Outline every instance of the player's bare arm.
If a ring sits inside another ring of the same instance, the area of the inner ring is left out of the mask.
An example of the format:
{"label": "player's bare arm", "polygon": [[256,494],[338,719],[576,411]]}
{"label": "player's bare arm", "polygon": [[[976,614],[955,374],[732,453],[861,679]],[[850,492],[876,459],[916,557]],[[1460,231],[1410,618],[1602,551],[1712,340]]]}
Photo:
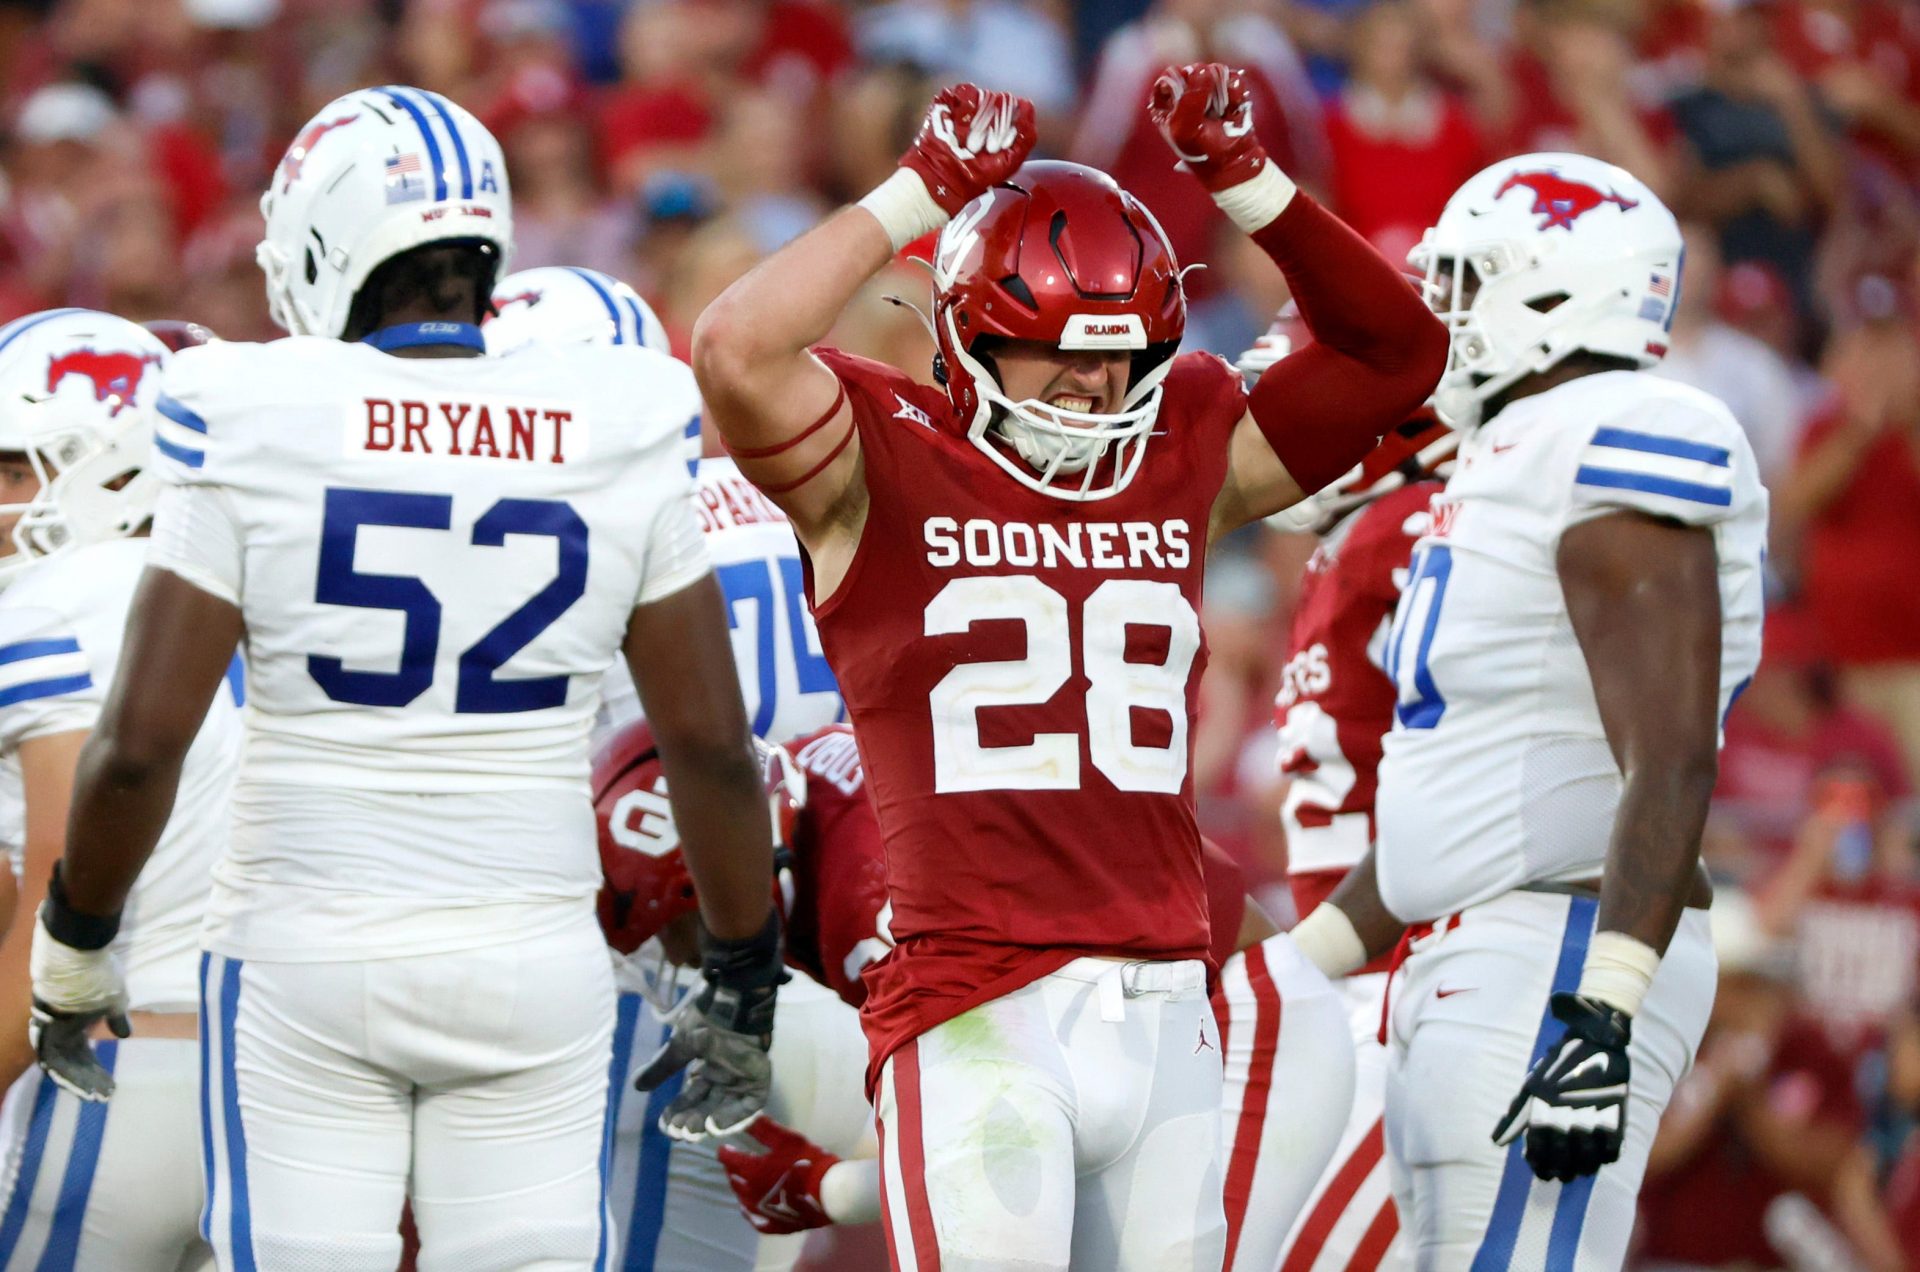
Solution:
{"label": "player's bare arm", "polygon": [[720,295],[701,316],[694,333],[693,363],[711,420],[743,472],[784,509],[813,560],[819,596],[833,592],[864,526],[866,504],[857,431],[837,378],[810,353],[862,286],[908,244],[940,227],[968,201],[1017,170],[1034,144],[1034,118],[1030,102],[961,84],[941,91],[896,174],[862,200],[776,252]]}
{"label": "player's bare arm", "polygon": [[1257,380],[1231,442],[1229,473],[1212,515],[1213,537],[1291,505],[1346,472],[1422,403],[1440,379],[1447,357],[1447,333],[1400,272],[1360,237],[1305,194],[1269,159],[1254,130],[1251,95],[1240,72],[1214,62],[1170,69],[1155,82],[1150,111],[1175,153],[1226,213],[1279,267],[1316,343],[1274,364]]}
{"label": "player's bare arm", "polygon": [[1701,837],[1716,776],[1722,619],[1714,535],[1710,529],[1688,527],[1622,511],[1575,526],[1563,536],[1556,561],[1571,621],[1590,670],[1599,712],[1624,785],[1607,857],[1596,932],[1622,934],[1657,954],[1664,952],[1694,891]]}
{"label": "player's bare arm", "polygon": [[767,923],[772,895],[771,835],[758,762],[733,663],[725,609],[718,582],[711,575],[659,601],[634,609],[623,648],[661,755],[690,872],[695,878],[703,920],[709,932],[723,939],[752,938]]}
{"label": "player's bare arm", "polygon": [[0,1080],[10,1082],[34,1062],[25,1027],[32,997],[28,956],[34,925],[17,919],[36,915],[44,899],[51,868],[63,851],[78,758],[88,733],[78,730],[24,739],[18,750],[25,804],[24,860],[13,910],[16,920],[0,943],[0,1020],[5,1022],[0,1037]]}
{"label": "player's bare arm", "polygon": [[130,889],[166,826],[177,794],[183,763],[245,630],[239,609],[166,571],[148,568],[134,598],[119,667],[98,723],[79,755],[63,858],[54,866],[33,935],[32,964],[34,991],[32,1037],[37,1056],[54,1081],[86,1099],[104,1099],[112,1090],[112,1080],[93,1057],[86,1038],[92,1023],[104,1019],[115,1035],[128,1036],[125,990],[107,955]]}
{"label": "player's bare arm", "polygon": [[1331,894],[1290,930],[1301,952],[1330,978],[1349,975],[1393,947],[1408,924],[1388,911],[1379,891],[1375,851],[1371,846],[1361,861],[1347,873]]}

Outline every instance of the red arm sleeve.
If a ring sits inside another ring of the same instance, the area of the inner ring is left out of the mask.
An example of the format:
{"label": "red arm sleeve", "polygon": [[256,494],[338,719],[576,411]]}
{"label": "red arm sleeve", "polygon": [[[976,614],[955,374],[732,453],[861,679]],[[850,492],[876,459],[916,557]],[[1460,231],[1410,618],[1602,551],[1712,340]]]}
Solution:
{"label": "red arm sleeve", "polygon": [[1328,484],[1361,460],[1387,431],[1404,421],[1431,393],[1446,366],[1448,333],[1402,274],[1355,232],[1304,193],[1297,191],[1284,211],[1252,238],[1281,269],[1314,343],[1273,365],[1256,383],[1249,397],[1252,416],[1290,475],[1309,493]]}

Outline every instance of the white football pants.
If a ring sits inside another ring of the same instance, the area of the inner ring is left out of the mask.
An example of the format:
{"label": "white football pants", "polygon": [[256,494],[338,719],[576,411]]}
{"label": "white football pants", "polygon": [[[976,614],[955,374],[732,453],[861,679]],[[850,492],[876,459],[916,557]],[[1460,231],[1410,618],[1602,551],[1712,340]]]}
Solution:
{"label": "white football pants", "polygon": [[1229,1272],[1273,1272],[1279,1265],[1282,1242],[1337,1149],[1352,1101],[1355,1067],[1346,1002],[1326,977],[1300,954],[1291,937],[1281,933],[1226,960],[1214,1001],[1224,1057],[1224,1195],[1228,1232],[1226,1266]]}
{"label": "white football pants", "polygon": [[1355,1065],[1354,1099],[1335,1152],[1289,1232],[1277,1265],[1281,1272],[1404,1272],[1411,1267],[1401,1235],[1383,1146],[1387,1054],[1379,1039],[1387,975],[1371,973],[1342,979],[1337,986],[1346,1005]]}
{"label": "white football pants", "polygon": [[410,1199],[421,1244],[419,1272],[584,1272],[604,1257],[606,1100],[614,994],[607,949],[592,915],[583,909],[579,925],[534,939],[457,952],[355,962],[273,963],[206,956],[202,967],[202,1021],[209,1079],[202,1087],[208,1178],[206,1226],[224,1272],[390,1272],[399,1259],[401,1203]]}
{"label": "white football pants", "polygon": [[95,1043],[96,1056],[115,1077],[116,1092],[108,1103],[85,1102],[57,1088],[36,1065],[15,1081],[0,1112],[0,1134],[5,1151],[4,1209],[0,1209],[0,1268],[8,1272],[202,1272],[213,1267],[213,1254],[198,1232],[204,1191],[200,1170],[201,1132],[197,1115],[198,1043],[191,1039],[136,1038]]}
{"label": "white football pants", "polygon": [[1126,963],[1084,957],[1039,980],[937,1026],[897,1050],[883,1066],[877,1104],[881,1149],[882,1201],[893,1264],[900,1272],[1079,1269],[1119,1272],[1215,1272],[1222,1264],[1226,1232],[1219,1161],[1222,1079],[1219,1043],[1200,962]]}
{"label": "white football pants", "polygon": [[1597,914],[1597,900],[1560,894],[1515,891],[1462,912],[1457,924],[1417,943],[1392,986],[1386,1137],[1396,1198],[1414,1266],[1422,1272],[1615,1272],[1625,1260],[1637,1197],[1654,1134],[1674,1087],[1692,1064],[1711,1009],[1717,972],[1705,910],[1687,909],[1632,1027],[1631,1082],[1621,1159],[1594,1175],[1565,1184],[1537,1181],[1521,1154],[1525,1136],[1501,1150],[1490,1137],[1533,1064],[1562,1035],[1563,1027],[1547,1012],[1550,993],[1577,988]]}
{"label": "white football pants", "polygon": [[[807,1235],[762,1236],[746,1221],[716,1156],[719,1139],[692,1144],[667,1138],[657,1127],[660,1114],[682,1087],[678,1075],[650,1094],[634,1090],[633,1078],[663,1043],[669,1029],[641,994],[621,993],[615,1030],[610,1105],[615,1133],[607,1196],[615,1232],[607,1272],[783,1272],[799,1260]],[[800,972],[781,988],[776,1004],[770,1116],[838,1155],[870,1154],[872,1113],[862,1089],[868,1048],[855,1010]],[[749,1151],[762,1151],[758,1142],[741,1135],[734,1140]],[[688,973],[686,985],[697,984],[697,973]]]}

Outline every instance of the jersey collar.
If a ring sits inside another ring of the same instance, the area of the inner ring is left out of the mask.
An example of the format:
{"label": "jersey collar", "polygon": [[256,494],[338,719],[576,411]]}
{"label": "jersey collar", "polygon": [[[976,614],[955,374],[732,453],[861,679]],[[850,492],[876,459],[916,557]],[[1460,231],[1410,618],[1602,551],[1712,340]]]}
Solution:
{"label": "jersey collar", "polygon": [[431,345],[455,346],[485,352],[485,340],[481,328],[474,324],[438,321],[396,324],[374,331],[360,341],[388,354],[402,349]]}

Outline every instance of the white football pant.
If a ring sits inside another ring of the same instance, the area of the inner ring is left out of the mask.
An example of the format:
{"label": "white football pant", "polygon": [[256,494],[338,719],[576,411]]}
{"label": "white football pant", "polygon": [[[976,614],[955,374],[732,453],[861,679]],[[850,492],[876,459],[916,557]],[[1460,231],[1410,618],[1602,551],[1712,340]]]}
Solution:
{"label": "white football pant", "polygon": [[401,1203],[409,1198],[421,1243],[418,1272],[587,1272],[604,1257],[606,1095],[614,1001],[611,967],[598,926],[584,909],[577,926],[536,938],[472,950],[357,962],[271,963],[206,956],[202,969],[202,1016],[210,1079],[202,1088],[208,1160],[207,1229],[224,1272],[391,1272],[399,1259]]}
{"label": "white football pant", "polygon": [[4,1209],[0,1209],[0,1268],[7,1272],[205,1272],[213,1267],[213,1254],[198,1231],[205,1192],[200,1170],[201,1130],[198,1118],[198,1043],[192,1039],[135,1038],[95,1043],[97,1059],[115,1076],[116,1092],[108,1103],[87,1102],[57,1088],[36,1065],[14,1082],[0,1111],[0,1135],[5,1145]]}
{"label": "white football pant", "polygon": [[937,1026],[897,1050],[884,1064],[877,1098],[883,1206],[893,1264],[900,1272],[1079,1269],[1113,1272],[1213,1272],[1221,1266],[1226,1234],[1219,1163],[1222,1081],[1219,1041],[1199,961],[1131,963],[1083,957],[1032,983]]}
{"label": "white football pant", "polygon": [[1224,1057],[1224,1199],[1228,1230],[1226,1265],[1229,1272],[1275,1272],[1283,1240],[1335,1152],[1352,1102],[1355,1066],[1345,1001],[1324,975],[1301,955],[1290,937],[1282,933],[1231,957],[1223,965],[1214,1002]]}
{"label": "white football pant", "polygon": [[1674,1087],[1691,1066],[1710,1013],[1717,972],[1705,910],[1687,909],[1632,1027],[1630,1092],[1621,1159],[1590,1177],[1563,1184],[1536,1180],[1523,1157],[1524,1136],[1503,1150],[1490,1137],[1533,1064],[1564,1032],[1547,1010],[1550,993],[1577,988],[1597,914],[1597,900],[1560,894],[1516,891],[1463,911],[1457,924],[1417,943],[1392,986],[1386,1137],[1396,1198],[1414,1266],[1422,1272],[1616,1272],[1625,1258],[1651,1142]]}
{"label": "white football pant", "polygon": [[[610,1096],[614,1134],[607,1198],[615,1231],[607,1272],[784,1272],[798,1261],[807,1235],[761,1236],[746,1220],[716,1156],[717,1138],[693,1144],[667,1138],[658,1128],[659,1115],[683,1085],[678,1075],[651,1093],[636,1092],[632,1080],[663,1044],[669,1029],[642,994],[619,995]],[[777,998],[768,1115],[837,1155],[871,1154],[871,1111],[862,1088],[868,1048],[855,1010],[805,975],[796,971]],[[742,1134],[732,1142],[751,1151],[763,1151],[758,1142]],[[697,985],[697,973],[686,973],[685,985]]]}
{"label": "white football pant", "polygon": [[1346,1005],[1355,1065],[1354,1099],[1335,1152],[1289,1232],[1277,1267],[1282,1272],[1404,1272],[1411,1267],[1399,1226],[1384,1149],[1384,1121],[1387,1054],[1379,1039],[1387,975],[1371,973],[1344,978],[1337,986]]}

